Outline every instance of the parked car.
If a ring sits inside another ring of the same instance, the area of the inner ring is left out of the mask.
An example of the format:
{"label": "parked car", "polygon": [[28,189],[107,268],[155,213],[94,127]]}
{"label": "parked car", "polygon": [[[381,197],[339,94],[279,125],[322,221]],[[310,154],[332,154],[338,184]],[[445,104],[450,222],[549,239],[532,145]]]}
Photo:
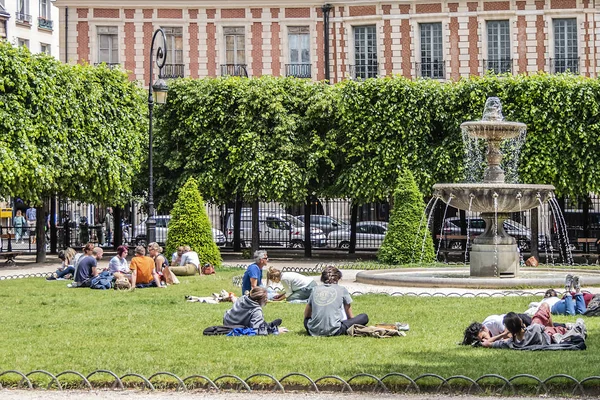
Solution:
{"label": "parked car", "polygon": [[[305,242],[304,223],[292,215],[277,211],[273,212],[266,212],[259,211],[259,228],[260,246],[267,247],[280,247],[303,248]],[[244,208],[241,213],[240,232],[241,247],[250,247],[252,240],[252,211],[248,208]],[[311,227],[311,233],[310,238],[312,247],[327,247],[327,237],[320,228]],[[228,212],[226,219],[226,236],[228,244],[232,244],[234,235],[233,212]]]}
{"label": "parked car", "polygon": [[[348,224],[345,222],[330,216],[324,215],[310,215],[310,221],[311,227],[320,228],[326,235],[335,230],[345,228]],[[304,222],[304,215],[295,217],[300,221]]]}
{"label": "parked car", "polygon": [[[515,238],[521,251],[529,251],[531,247],[531,229],[520,223],[510,219],[503,221],[503,226],[506,233]],[[461,222],[460,217],[451,217],[445,219],[442,231],[442,235],[461,235]],[[486,226],[485,219],[478,217],[467,219],[464,221],[469,221],[469,232],[470,240],[484,232]],[[454,239],[442,239],[444,248],[462,249],[463,241]],[[546,237],[541,233],[538,238],[539,250],[545,250],[547,241]]]}
{"label": "parked car", "polygon": [[[162,245],[166,242],[168,230],[168,226],[170,219],[170,215],[159,215],[155,217],[156,223],[155,236],[156,234],[156,242]],[[146,228],[146,221],[145,221],[135,227],[135,244],[145,246],[147,245]],[[226,243],[226,238],[222,231],[211,227],[212,231],[213,240],[217,245],[219,247],[223,247]]]}
{"label": "parked car", "polygon": [[[378,249],[382,244],[388,229],[388,223],[379,221],[362,221],[356,223],[356,249]],[[328,248],[349,249],[350,243],[351,225],[347,225],[340,229],[330,232],[327,238],[328,242]]]}

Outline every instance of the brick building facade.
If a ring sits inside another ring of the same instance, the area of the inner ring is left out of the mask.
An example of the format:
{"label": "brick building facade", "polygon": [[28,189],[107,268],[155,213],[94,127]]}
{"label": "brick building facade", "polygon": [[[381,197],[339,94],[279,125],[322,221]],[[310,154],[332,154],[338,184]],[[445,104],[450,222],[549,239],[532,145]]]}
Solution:
{"label": "brick building facade", "polygon": [[258,76],[265,75],[284,76],[291,75],[319,80],[329,77],[332,82],[353,78],[398,74],[408,77],[425,77],[444,80],[482,74],[486,71],[521,73],[570,71],[592,77],[598,76],[600,57],[600,3],[593,0],[439,1],[432,0],[364,1],[332,1],[327,4],[312,2],[302,3],[270,0],[256,1],[231,0],[226,2],[190,1],[138,1],[56,0],[55,4],[60,10],[60,57],[62,61],[119,64],[129,71],[131,77],[147,84],[149,51],[153,31],[160,27],[166,29],[168,46],[167,66],[162,74],[171,77],[199,77],[229,75]]}

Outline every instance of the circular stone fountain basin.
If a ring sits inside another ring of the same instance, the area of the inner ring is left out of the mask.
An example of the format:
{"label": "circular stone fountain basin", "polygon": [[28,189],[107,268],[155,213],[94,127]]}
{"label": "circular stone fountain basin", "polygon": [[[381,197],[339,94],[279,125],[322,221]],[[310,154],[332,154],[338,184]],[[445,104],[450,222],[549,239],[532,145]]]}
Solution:
{"label": "circular stone fountain basin", "polygon": [[[547,201],[552,195],[555,188],[551,185],[519,184],[491,183],[438,183],[433,186],[435,196],[439,196],[442,200],[451,206],[457,208],[475,212],[484,212],[491,213],[495,212],[502,213],[519,212],[538,207],[540,205],[539,200],[543,202]],[[495,204],[495,198],[497,198],[497,208]]]}
{"label": "circular stone fountain basin", "polygon": [[502,279],[494,277],[469,277],[469,267],[460,268],[431,268],[399,269],[368,271],[359,272],[356,276],[356,282],[368,284],[391,286],[421,287],[480,288],[500,289],[531,288],[555,288],[559,289],[564,287],[566,273],[579,275],[585,286],[600,286],[600,271],[590,270],[561,270],[541,268],[521,268],[518,277]]}
{"label": "circular stone fountain basin", "polygon": [[487,121],[481,120],[483,121],[469,121],[461,124],[461,129],[471,137],[472,137],[496,141],[513,138],[519,136],[521,132],[526,129],[526,124],[518,122],[503,121],[493,120]]}

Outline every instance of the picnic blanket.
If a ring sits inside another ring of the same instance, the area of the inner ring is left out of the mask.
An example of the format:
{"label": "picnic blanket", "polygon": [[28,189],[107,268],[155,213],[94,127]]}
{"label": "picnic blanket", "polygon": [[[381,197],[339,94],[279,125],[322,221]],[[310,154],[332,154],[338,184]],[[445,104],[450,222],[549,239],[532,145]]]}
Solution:
{"label": "picnic blanket", "polygon": [[367,326],[356,324],[350,327],[347,331],[347,335],[355,337],[366,337],[385,338],[398,337],[406,336],[406,333],[395,329],[390,329],[382,327],[372,326]]}

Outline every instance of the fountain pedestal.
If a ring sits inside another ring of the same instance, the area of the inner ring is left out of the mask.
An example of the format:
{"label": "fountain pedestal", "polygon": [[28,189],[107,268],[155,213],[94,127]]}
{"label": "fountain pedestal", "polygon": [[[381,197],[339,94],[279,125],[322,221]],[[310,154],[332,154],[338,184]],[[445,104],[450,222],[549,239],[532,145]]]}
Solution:
{"label": "fountain pedestal", "polygon": [[470,276],[479,277],[507,277],[512,278],[518,275],[520,263],[520,259],[515,238],[507,234],[504,228],[504,221],[509,218],[509,214],[503,213],[482,213],[481,218],[485,221],[486,227],[484,232],[473,240],[473,245],[470,254]]}

